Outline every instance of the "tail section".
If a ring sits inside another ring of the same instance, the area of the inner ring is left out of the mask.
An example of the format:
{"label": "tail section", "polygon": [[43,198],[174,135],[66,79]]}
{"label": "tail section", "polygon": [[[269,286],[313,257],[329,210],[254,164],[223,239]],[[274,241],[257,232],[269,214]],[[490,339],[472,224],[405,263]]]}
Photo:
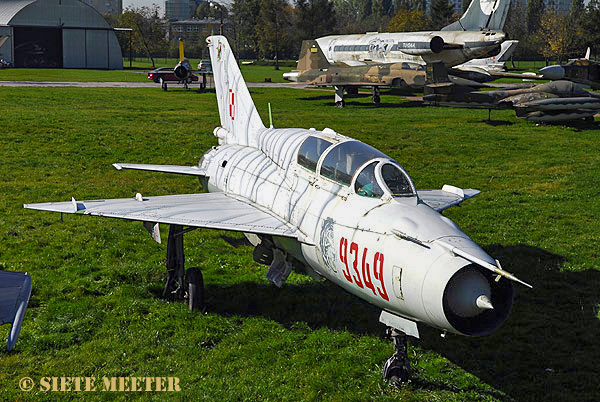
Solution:
{"label": "tail section", "polygon": [[222,129],[218,128],[214,131],[221,143],[235,144],[258,147],[258,134],[265,129],[241,73],[228,42],[224,36],[209,36],[207,40],[210,53],[217,99]]}
{"label": "tail section", "polygon": [[322,69],[329,68],[330,64],[321,49],[316,40],[303,40],[300,54],[300,58],[297,65],[297,70],[303,71],[317,69]]}
{"label": "tail section", "polygon": [[501,45],[501,50],[500,52],[495,58],[497,62],[504,62],[508,61],[516,49],[518,45],[519,41],[515,40],[510,40],[503,42]]}
{"label": "tail section", "polygon": [[441,29],[444,30],[453,31],[472,30],[480,30],[485,29],[502,31],[506,20],[511,0],[472,0],[468,8],[459,20]]}
{"label": "tail section", "polygon": [[591,50],[589,46],[586,51],[586,53],[584,59],[589,60],[590,60],[591,52]]}
{"label": "tail section", "polygon": [[184,53],[184,43],[182,39],[180,37],[179,42],[179,61],[182,62],[185,60]]}

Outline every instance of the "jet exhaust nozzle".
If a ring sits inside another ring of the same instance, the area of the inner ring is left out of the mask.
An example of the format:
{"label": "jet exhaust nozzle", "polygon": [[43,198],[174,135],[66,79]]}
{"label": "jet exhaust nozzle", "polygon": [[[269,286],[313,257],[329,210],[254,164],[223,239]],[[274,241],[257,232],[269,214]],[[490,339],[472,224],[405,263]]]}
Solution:
{"label": "jet exhaust nozzle", "polygon": [[432,37],[423,37],[421,36],[409,37],[402,41],[398,42],[398,48],[404,53],[412,55],[417,55],[438,54],[444,49],[445,43],[442,37],[436,35]]}
{"label": "jet exhaust nozzle", "polygon": [[186,59],[186,61],[180,62],[177,65],[174,70],[175,75],[180,79],[184,79],[187,78],[191,70],[191,66],[189,64]]}

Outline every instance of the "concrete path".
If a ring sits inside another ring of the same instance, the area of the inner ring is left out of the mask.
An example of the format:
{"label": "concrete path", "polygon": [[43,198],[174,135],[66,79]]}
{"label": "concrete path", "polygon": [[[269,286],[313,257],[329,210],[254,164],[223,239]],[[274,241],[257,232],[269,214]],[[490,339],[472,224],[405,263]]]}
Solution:
{"label": "concrete path", "polygon": [[[95,87],[118,88],[155,88],[160,89],[160,84],[149,82],[58,82],[36,81],[0,81],[0,86],[17,87]],[[306,85],[294,83],[247,83],[248,87],[255,88],[289,88],[302,89],[306,88]],[[169,83],[169,86],[175,88],[183,87],[181,84]],[[191,90],[197,89],[197,85],[190,85]]]}

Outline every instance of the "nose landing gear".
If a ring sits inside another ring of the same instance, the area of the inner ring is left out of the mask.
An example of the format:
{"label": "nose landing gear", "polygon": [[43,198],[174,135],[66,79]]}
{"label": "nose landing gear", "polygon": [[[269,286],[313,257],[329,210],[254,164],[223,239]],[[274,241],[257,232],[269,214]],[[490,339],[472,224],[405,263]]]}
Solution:
{"label": "nose landing gear", "polygon": [[394,344],[395,353],[386,361],[383,370],[383,379],[390,382],[390,384],[398,386],[408,381],[410,374],[410,363],[407,352],[408,339],[406,334],[394,328],[387,328],[387,333],[391,338]]}

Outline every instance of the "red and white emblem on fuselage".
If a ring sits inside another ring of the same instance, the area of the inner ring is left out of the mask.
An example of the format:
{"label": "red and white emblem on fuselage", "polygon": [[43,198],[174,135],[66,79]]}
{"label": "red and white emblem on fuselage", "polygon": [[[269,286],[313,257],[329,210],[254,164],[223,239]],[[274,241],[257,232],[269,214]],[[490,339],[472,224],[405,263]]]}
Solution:
{"label": "red and white emblem on fuselage", "polygon": [[235,100],[234,93],[232,89],[229,89],[228,95],[229,113],[230,116],[232,120],[235,120]]}

